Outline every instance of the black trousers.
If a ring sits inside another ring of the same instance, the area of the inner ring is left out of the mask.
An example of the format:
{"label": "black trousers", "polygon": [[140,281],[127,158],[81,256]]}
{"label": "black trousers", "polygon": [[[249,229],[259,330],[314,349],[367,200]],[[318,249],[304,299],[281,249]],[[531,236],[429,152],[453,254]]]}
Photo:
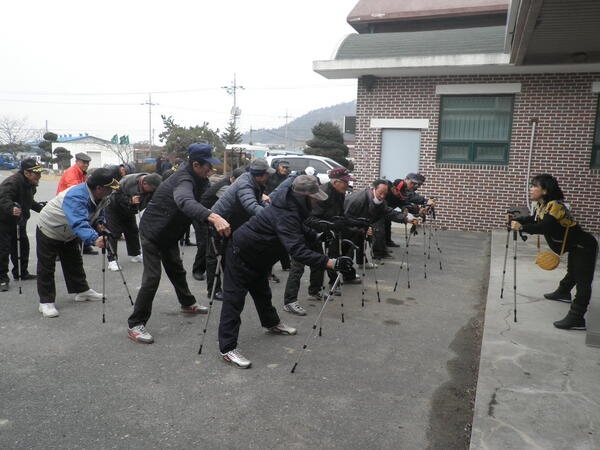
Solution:
{"label": "black trousers", "polygon": [[565,277],[559,282],[559,289],[564,292],[569,292],[576,286],[576,294],[571,304],[570,311],[578,316],[582,316],[586,313],[591,297],[593,280],[598,250],[598,243],[592,234],[584,233],[581,242],[573,249],[568,252],[567,271]]}
{"label": "black trousers", "polygon": [[[298,295],[300,288],[301,279],[304,273],[305,265],[291,258],[290,270],[286,284],[284,294],[284,304],[288,304],[297,301]],[[318,295],[322,288],[324,277],[324,270],[321,268],[316,268],[310,267],[310,274],[308,292],[309,295]],[[322,243],[318,242],[306,246],[316,252],[323,253]]]}
{"label": "black trousers", "polygon": [[161,263],[175,290],[179,303],[183,306],[191,306],[197,301],[189,289],[186,278],[186,273],[180,255],[177,241],[161,245],[145,238],[142,233],[141,240],[143,255],[143,270],[141,286],[135,301],[133,313],[128,318],[129,328],[142,324],[146,324],[151,316],[152,306],[161,278]]}
{"label": "black trousers", "polygon": [[272,303],[272,295],[268,279],[270,267],[260,267],[245,262],[240,256],[237,249],[230,242],[227,246],[223,286],[223,301],[218,332],[219,340],[219,347],[222,354],[237,348],[238,339],[241,322],[241,314],[244,308],[246,295],[250,292],[262,326],[268,328],[275,326],[280,322],[278,314]]}
{"label": "black trousers", "polygon": [[80,293],[88,290],[89,286],[86,279],[81,252],[80,242],[77,238],[67,242],[55,240],[45,236],[37,227],[36,232],[37,276],[37,286],[40,303],[54,303],[56,297],[55,274],[56,258],[59,257],[61,266],[68,293]]}
{"label": "black trousers", "polygon": [[217,256],[221,253],[221,266],[223,269],[225,262],[225,250],[227,239],[222,238],[214,229],[209,229],[206,240],[206,272],[207,294],[211,295],[213,287],[216,283],[215,292],[221,291],[221,276],[216,277],[217,261]]}
{"label": "black trousers", "polygon": [[200,274],[204,273],[206,270],[207,260],[206,260],[208,229],[208,224],[205,222],[200,222],[194,221],[192,224],[194,228],[196,237],[196,244],[197,250],[192,269],[192,272]]}
{"label": "black trousers", "polygon": [[116,260],[117,254],[118,238],[123,234],[125,238],[127,251],[128,256],[138,256],[141,252],[139,232],[135,214],[128,211],[125,213],[114,209],[110,209],[107,215],[107,225],[112,235],[108,240],[112,251],[108,253],[108,261]]}
{"label": "black trousers", "polygon": [[[9,257],[13,267],[12,272],[13,278],[17,278],[22,274],[28,274],[28,269],[30,246],[25,225],[19,225],[19,242],[17,242],[17,226],[4,224],[0,224],[0,282],[8,282]],[[16,248],[19,243],[20,254],[20,265],[19,262],[19,255]]]}

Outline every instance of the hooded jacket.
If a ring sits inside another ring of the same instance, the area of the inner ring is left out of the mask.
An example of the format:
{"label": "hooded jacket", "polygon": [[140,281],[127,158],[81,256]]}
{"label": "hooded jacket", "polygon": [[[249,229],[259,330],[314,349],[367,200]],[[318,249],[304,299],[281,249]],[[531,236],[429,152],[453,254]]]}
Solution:
{"label": "hooded jacket", "polygon": [[303,224],[310,214],[310,201],[309,197],[293,193],[290,187],[283,189],[281,185],[271,196],[271,205],[265,208],[238,229],[233,235],[234,252],[238,253],[244,262],[260,271],[269,271],[272,265],[280,259],[287,252],[291,258],[305,265],[325,269],[328,260],[327,256],[317,253],[307,248],[305,240],[315,240],[316,234]]}

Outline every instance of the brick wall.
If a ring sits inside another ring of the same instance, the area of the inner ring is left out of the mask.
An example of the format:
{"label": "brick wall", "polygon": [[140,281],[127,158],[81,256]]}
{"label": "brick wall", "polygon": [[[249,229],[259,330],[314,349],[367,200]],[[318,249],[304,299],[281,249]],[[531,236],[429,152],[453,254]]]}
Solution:
{"label": "brick wall", "polygon": [[[591,153],[598,98],[591,90],[593,81],[600,81],[600,73],[580,74],[538,74],[387,78],[379,79],[370,92],[359,82],[357,100],[357,122],[356,145],[351,155],[356,159],[354,173],[361,180],[355,184],[359,189],[378,177],[380,167],[381,129],[370,128],[370,119],[429,119],[429,128],[421,131],[420,171],[428,180],[419,191],[425,195],[434,195],[438,200],[438,222],[449,229],[485,231],[502,227],[506,208],[525,204],[525,185],[532,127],[529,120],[537,116],[536,133],[531,163],[531,174],[550,173],[556,176],[577,220],[590,232],[600,233],[600,170],[590,170]],[[522,83],[521,93],[515,95],[513,122],[508,166],[436,164],[440,97],[435,94],[436,85],[468,83],[517,83]],[[398,174],[399,179],[406,174]]]}

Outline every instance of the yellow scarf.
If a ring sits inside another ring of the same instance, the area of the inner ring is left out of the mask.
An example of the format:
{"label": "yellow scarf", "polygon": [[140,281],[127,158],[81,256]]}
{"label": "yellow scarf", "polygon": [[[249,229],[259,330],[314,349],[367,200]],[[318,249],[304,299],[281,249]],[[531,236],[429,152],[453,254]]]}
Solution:
{"label": "yellow scarf", "polygon": [[538,203],[537,208],[537,217],[541,222],[546,214],[550,214],[553,217],[559,222],[561,226],[566,227],[574,227],[577,223],[573,218],[570,212],[566,206],[562,201],[556,200],[552,200],[546,204]]}

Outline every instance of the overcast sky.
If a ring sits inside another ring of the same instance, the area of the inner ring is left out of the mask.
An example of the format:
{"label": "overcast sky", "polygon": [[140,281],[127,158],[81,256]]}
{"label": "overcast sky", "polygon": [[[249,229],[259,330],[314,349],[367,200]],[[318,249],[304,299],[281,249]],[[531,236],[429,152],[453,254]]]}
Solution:
{"label": "overcast sky", "polygon": [[223,130],[230,119],[233,98],[221,87],[232,85],[235,72],[238,84],[246,88],[237,90],[237,103],[242,113],[238,124],[240,130],[277,127],[300,116],[311,110],[353,100],[356,96],[356,80],[328,80],[312,71],[312,61],[331,59],[341,40],[354,31],[345,20],[358,0],[248,0],[147,1],[107,0],[97,3],[78,0],[7,0],[0,5],[0,62],[0,116],[26,120],[32,128],[46,128],[59,134],[85,133],[107,139],[116,133],[129,135],[131,142],[148,141],[149,131],[148,92],[152,93],[152,123],[154,143],[158,144],[158,134],[162,129],[161,115],[172,116],[177,124],[188,126],[209,122],[210,128]]}

